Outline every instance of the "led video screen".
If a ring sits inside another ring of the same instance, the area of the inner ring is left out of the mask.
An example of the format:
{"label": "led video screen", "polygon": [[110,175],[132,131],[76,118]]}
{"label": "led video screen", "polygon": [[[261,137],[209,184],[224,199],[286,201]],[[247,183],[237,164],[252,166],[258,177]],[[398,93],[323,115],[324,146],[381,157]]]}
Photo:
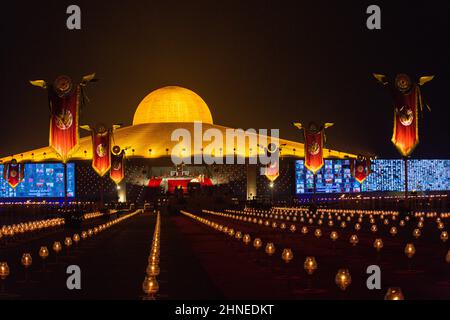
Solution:
{"label": "led video screen", "polygon": [[[324,161],[324,166],[317,172],[316,189],[317,193],[339,193],[388,191],[404,191],[404,161],[399,159],[393,160],[379,159],[372,161],[372,172],[361,186],[350,173],[350,161],[347,159],[342,160],[338,159]],[[408,191],[441,191],[450,189],[450,160],[408,160]],[[295,170],[296,190],[296,194],[305,194],[313,192],[313,176],[311,172],[305,168],[303,160],[297,160]]]}
{"label": "led video screen", "polygon": [[[0,180],[0,198],[60,198],[64,197],[64,168],[62,163],[34,163],[30,164],[25,164],[24,177],[23,181],[14,189],[12,188],[4,178],[2,173]],[[68,197],[75,197],[75,164],[71,163],[67,163],[67,189]],[[0,165],[0,172],[3,173],[3,165]]]}

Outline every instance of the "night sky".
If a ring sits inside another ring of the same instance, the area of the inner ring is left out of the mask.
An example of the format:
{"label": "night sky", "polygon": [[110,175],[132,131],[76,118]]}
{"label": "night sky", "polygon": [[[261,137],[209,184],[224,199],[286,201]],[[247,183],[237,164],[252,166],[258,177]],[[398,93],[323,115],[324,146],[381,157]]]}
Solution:
{"label": "night sky", "polygon": [[[292,125],[293,121],[335,122],[335,126],[328,130],[328,147],[353,152],[369,152],[384,157],[400,157],[390,140],[392,134],[393,110],[388,92],[371,77],[372,72],[394,75],[400,71],[415,76],[435,74],[435,79],[424,86],[422,92],[433,112],[426,112],[420,126],[420,142],[412,157],[450,158],[449,138],[450,50],[450,1],[327,1],[317,0],[310,2],[207,0],[163,1],[77,1],[46,1],[10,1],[2,4],[1,31],[1,82],[0,155],[5,156],[48,145],[48,111],[46,91],[29,85],[29,79],[46,79],[52,81],[58,74],[66,74],[76,79],[95,71],[101,80],[87,88],[91,102],[83,110],[80,122],[94,124],[98,122],[131,124],[134,112],[140,100],[153,90],[166,85],[178,85],[191,89],[200,95],[210,107],[214,123],[237,128],[280,128],[282,138],[302,141],[301,132]],[[82,13],[82,31],[71,31],[66,28],[66,7],[71,4],[80,5]],[[366,28],[366,9],[371,3],[381,6],[382,29],[371,31]]]}

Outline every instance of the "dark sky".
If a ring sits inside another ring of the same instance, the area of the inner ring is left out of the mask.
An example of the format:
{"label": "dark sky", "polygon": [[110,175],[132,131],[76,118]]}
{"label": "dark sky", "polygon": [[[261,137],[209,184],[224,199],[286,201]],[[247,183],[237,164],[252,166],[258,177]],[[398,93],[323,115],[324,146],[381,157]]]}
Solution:
{"label": "dark sky", "polygon": [[[48,110],[45,91],[28,85],[28,79],[53,79],[61,73],[77,78],[95,70],[101,81],[90,86],[88,92],[91,102],[83,111],[81,122],[93,124],[97,122],[130,124],[136,107],[142,98],[154,89],[167,85],[180,85],[197,92],[209,105],[216,124],[244,128],[281,128],[281,137],[301,141],[301,133],[291,125],[293,121],[336,122],[328,132],[328,146],[345,151],[374,153],[384,157],[399,157],[391,141],[393,112],[389,95],[371,76],[372,72],[394,75],[399,71],[415,76],[434,74],[436,78],[424,86],[422,92],[433,111],[425,114],[420,126],[421,142],[414,152],[413,157],[450,157],[449,139],[450,43],[450,1],[321,1],[236,1],[224,0],[144,1],[91,1],[10,1],[2,3],[1,31],[1,80],[0,155],[9,155],[48,144]],[[71,4],[80,5],[82,12],[82,31],[66,30],[66,7]],[[375,3],[381,7],[382,30],[371,31],[366,28],[366,7]]]}

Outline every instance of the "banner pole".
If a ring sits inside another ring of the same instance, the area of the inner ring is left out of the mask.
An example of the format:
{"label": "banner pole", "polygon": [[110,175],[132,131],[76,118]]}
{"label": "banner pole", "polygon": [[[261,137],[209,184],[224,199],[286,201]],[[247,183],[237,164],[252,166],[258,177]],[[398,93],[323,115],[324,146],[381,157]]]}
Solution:
{"label": "banner pole", "polygon": [[65,162],[63,162],[64,176],[64,207],[66,210],[67,206],[67,163]]}
{"label": "banner pole", "polygon": [[314,173],[313,176],[313,204],[316,205],[316,173]]}
{"label": "banner pole", "polygon": [[404,184],[405,188],[404,192],[405,204],[406,206],[406,202],[408,199],[408,169],[407,162],[407,158],[406,156],[403,158],[404,162],[405,178],[405,182]]}

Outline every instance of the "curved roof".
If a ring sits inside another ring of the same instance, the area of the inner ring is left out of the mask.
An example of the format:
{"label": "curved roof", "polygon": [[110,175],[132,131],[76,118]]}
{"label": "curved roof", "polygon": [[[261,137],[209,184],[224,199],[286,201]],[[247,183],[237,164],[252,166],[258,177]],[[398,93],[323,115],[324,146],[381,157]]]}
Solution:
{"label": "curved roof", "polygon": [[[191,156],[202,153],[202,150],[194,147],[194,123],[188,123],[153,123],[141,124],[119,128],[114,131],[114,143],[124,148],[129,147],[126,151],[127,157],[146,158],[157,158],[170,156],[173,148],[177,145],[179,140],[171,141],[171,136],[174,130],[179,129],[186,129],[191,135],[190,147],[191,152]],[[217,129],[222,133],[224,144],[223,142],[224,149],[217,151],[224,156],[234,154],[245,157],[251,157],[264,152],[262,148],[252,148],[247,141],[245,145],[245,150],[235,150],[236,142],[232,142],[233,147],[229,151],[226,147],[226,130],[231,128],[210,124],[203,124],[201,132],[202,136],[206,130],[213,128]],[[49,147],[44,147],[39,149],[29,151],[21,154],[13,155],[13,157],[19,161],[31,161],[35,162],[46,161],[58,161],[60,160],[54,151]],[[281,155],[285,156],[304,157],[304,144],[279,138],[279,144],[287,144],[282,147]],[[79,149],[72,155],[71,160],[87,160],[92,159],[92,148],[91,137],[89,136],[80,139]],[[324,149],[324,158],[334,158],[355,157],[355,155],[330,149]],[[210,141],[203,141],[201,147],[204,148],[210,144]],[[261,137],[259,134],[249,133],[247,136]],[[4,161],[12,160],[11,156],[0,159]],[[189,143],[186,141],[186,150],[189,150]]]}
{"label": "curved roof", "polygon": [[136,110],[133,121],[133,125],[148,123],[190,122],[199,121],[209,124],[213,123],[212,116],[208,106],[202,98],[194,92],[188,89],[176,86],[168,86],[153,91],[149,94],[141,101]]}

